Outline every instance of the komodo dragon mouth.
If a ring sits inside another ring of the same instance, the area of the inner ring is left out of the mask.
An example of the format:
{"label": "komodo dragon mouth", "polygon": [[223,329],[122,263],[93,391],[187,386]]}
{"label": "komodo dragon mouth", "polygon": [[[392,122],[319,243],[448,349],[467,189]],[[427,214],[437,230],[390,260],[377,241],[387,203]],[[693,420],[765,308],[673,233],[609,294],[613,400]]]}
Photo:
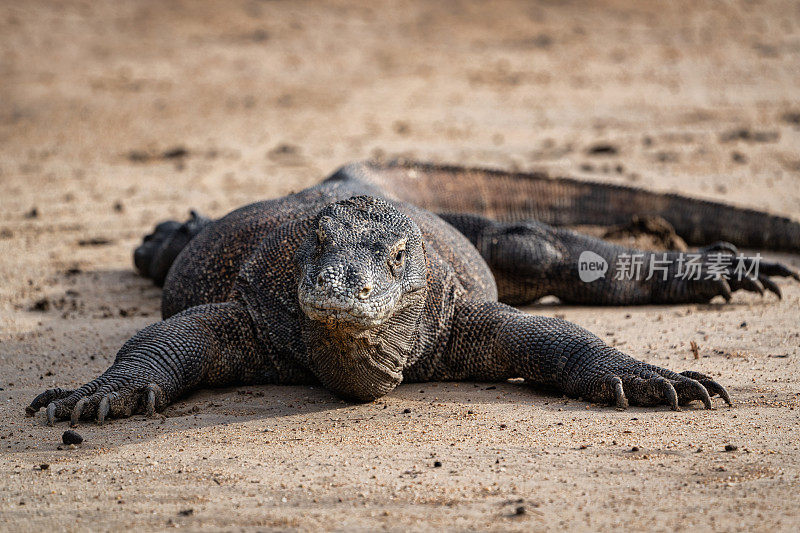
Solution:
{"label": "komodo dragon mouth", "polygon": [[[401,296],[398,291],[372,296],[367,299],[359,300],[343,297],[332,297],[323,289],[318,288],[308,279],[298,285],[298,298],[301,308],[308,318],[319,322],[329,329],[344,329],[356,332],[372,329],[378,327],[391,317]],[[343,264],[340,268],[347,269],[349,265]]]}
{"label": "komodo dragon mouth", "polygon": [[316,321],[332,332],[344,333],[355,338],[362,338],[368,336],[368,332],[378,329],[389,321],[398,311],[418,302],[424,295],[424,288],[412,289],[405,292],[399,291],[393,291],[378,295],[371,295],[367,301],[354,301],[350,299],[328,297],[324,292],[316,289],[310,280],[306,280],[298,285],[298,299],[301,309],[309,319]]}
{"label": "komodo dragon mouth", "polygon": [[393,313],[393,306],[388,307],[383,313],[373,313],[369,307],[343,304],[340,308],[336,303],[329,303],[321,304],[306,292],[299,292],[299,297],[301,308],[308,318],[319,322],[328,329],[351,331],[355,337],[367,330],[371,330],[383,324]]}

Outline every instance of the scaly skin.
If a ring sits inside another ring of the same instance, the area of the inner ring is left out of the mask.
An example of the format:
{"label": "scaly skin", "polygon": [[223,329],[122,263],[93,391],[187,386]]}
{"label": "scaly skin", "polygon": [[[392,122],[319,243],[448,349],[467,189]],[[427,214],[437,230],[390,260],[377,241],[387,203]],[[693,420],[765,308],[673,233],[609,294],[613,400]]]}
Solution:
{"label": "scaly skin", "polygon": [[[732,244],[721,242],[695,251],[701,257],[699,275],[683,280],[679,273],[679,252],[657,252],[634,250],[561,228],[555,228],[539,222],[502,223],[475,215],[441,214],[442,218],[455,227],[473,243],[490,266],[497,280],[500,300],[511,305],[526,305],[548,295],[557,296],[563,303],[598,305],[620,305],[706,303],[718,295],[729,301],[732,292],[740,290],[762,294],[768,291],[781,298],[781,290],[769,276],[797,278],[797,274],[780,263],[759,260],[757,276],[740,278],[734,271],[738,261],[738,250]],[[642,275],[636,279],[617,280],[609,271],[605,277],[589,283],[580,282],[577,267],[581,252],[590,250],[614,266],[623,254],[639,253],[642,258]],[[707,270],[713,255],[726,258],[725,277],[715,277]],[[664,261],[669,266],[666,275],[656,270],[650,280],[646,266],[652,261]],[[752,258],[742,257],[745,268],[752,266]]]}
{"label": "scaly skin", "polygon": [[[30,416],[46,405],[47,421],[122,418],[138,412],[152,414],[195,388],[243,383],[321,383],[343,397],[366,402],[386,394],[403,381],[454,380],[498,381],[520,376],[533,385],[553,387],[568,395],[623,408],[630,404],[678,406],[698,399],[708,409],[715,394],[731,404],[726,390],[707,376],[694,372],[677,373],[636,360],[606,344],[586,330],[559,319],[527,315],[505,304],[526,304],[551,293],[568,302],[598,304],[682,303],[704,301],[739,290],[780,292],[770,276],[798,276],[780,263],[762,264],[759,277],[739,282],[681,280],[671,270],[666,280],[618,280],[610,278],[584,284],[577,278],[575,265],[581,250],[592,250],[611,261],[630,250],[530,219],[537,213],[550,222],[572,223],[587,216],[569,217],[557,212],[565,202],[583,203],[603,189],[596,185],[578,199],[575,182],[559,182],[564,199],[542,177],[415,164],[363,164],[346,166],[322,184],[283,198],[248,205],[214,222],[194,214],[187,223],[161,223],[134,253],[138,271],[164,286],[163,320],[142,330],[122,347],[109,370],[77,390],[51,389],[39,395],[26,410]],[[725,209],[764,226],[779,247],[795,247],[796,223],[780,217],[685,199],[682,212]],[[538,186],[545,198],[522,199],[487,188],[487,184],[535,193]],[[719,235],[709,228],[698,229],[708,221],[699,215],[682,224],[691,234]],[[763,241],[756,230],[732,221],[745,244]],[[609,206],[595,208],[593,223],[616,223]],[[701,253],[736,254],[733,245],[719,242]],[[441,217],[401,199],[416,190],[422,207],[442,210]],[[484,185],[453,192],[454,177]],[[659,197],[644,192],[641,206],[660,202]],[[662,197],[668,207],[677,197]],[[414,187],[431,187],[423,194]]]}

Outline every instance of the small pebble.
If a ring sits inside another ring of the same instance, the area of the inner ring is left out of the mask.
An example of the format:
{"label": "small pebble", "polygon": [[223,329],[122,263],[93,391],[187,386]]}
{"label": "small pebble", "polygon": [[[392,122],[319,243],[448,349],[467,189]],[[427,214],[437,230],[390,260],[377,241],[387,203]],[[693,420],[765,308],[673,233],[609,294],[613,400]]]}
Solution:
{"label": "small pebble", "polygon": [[434,462],[433,466],[436,468],[438,468],[442,466],[442,462],[437,460],[437,461]]}
{"label": "small pebble", "polygon": [[63,443],[69,445],[74,444],[78,444],[82,443],[84,439],[80,434],[73,430],[68,430],[63,433],[62,438]]}
{"label": "small pebble", "polygon": [[726,444],[724,449],[725,449],[726,452],[730,452],[738,450],[738,446],[730,444]]}
{"label": "small pebble", "polygon": [[403,411],[404,414],[408,414],[411,413],[411,409],[409,408],[405,408]]}
{"label": "small pebble", "polygon": [[526,512],[526,510],[524,506],[517,506],[515,510],[515,515],[524,515]]}
{"label": "small pebble", "polygon": [[633,452],[637,452],[641,449],[637,446],[633,446],[630,451]]}

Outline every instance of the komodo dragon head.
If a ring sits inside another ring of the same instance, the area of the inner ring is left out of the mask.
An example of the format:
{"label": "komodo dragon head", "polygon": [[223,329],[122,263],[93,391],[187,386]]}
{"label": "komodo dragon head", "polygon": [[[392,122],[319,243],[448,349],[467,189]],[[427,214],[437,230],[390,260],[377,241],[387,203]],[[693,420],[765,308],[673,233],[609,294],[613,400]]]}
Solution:
{"label": "komodo dragon head", "polygon": [[415,342],[426,294],[427,266],[421,231],[413,221],[383,200],[366,196],[358,196],[326,206],[316,217],[308,234],[296,257],[298,272],[298,301],[307,318],[304,322],[303,332],[314,372],[326,387],[340,394],[364,401],[370,401],[387,393],[402,381],[402,371]]}

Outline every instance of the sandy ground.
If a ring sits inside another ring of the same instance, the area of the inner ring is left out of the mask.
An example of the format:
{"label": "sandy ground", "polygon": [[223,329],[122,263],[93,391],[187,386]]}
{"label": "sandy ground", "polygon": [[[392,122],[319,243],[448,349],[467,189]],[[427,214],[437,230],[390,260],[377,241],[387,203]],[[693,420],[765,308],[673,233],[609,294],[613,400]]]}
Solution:
{"label": "sandy ground", "polygon": [[[24,2],[0,3],[0,531],[159,529],[518,530],[796,530],[800,525],[800,370],[799,285],[781,280],[785,299],[738,294],[730,305],[622,308],[533,307],[530,311],[572,319],[636,356],[663,366],[709,372],[729,387],[737,406],[710,411],[631,408],[623,412],[537,392],[516,383],[405,385],[373,404],[347,405],[318,387],[254,387],[199,392],[169,408],[162,419],[134,418],[77,428],[86,440],[76,449],[58,449],[65,422],[52,429],[23,415],[23,406],[45,387],[76,387],[105,369],[124,340],[159,317],[159,290],[132,273],[131,250],[158,219],[184,216],[190,206],[216,216],[242,204],[306,187],[351,159],[394,155],[520,169],[549,169],[557,173],[714,198],[797,217],[800,210],[800,9],[795,2],[667,2],[417,3],[195,2]],[[597,143],[612,143],[618,153],[595,157],[588,150]],[[798,267],[799,256],[770,254]],[[692,339],[700,345],[699,360],[688,349]]]}

